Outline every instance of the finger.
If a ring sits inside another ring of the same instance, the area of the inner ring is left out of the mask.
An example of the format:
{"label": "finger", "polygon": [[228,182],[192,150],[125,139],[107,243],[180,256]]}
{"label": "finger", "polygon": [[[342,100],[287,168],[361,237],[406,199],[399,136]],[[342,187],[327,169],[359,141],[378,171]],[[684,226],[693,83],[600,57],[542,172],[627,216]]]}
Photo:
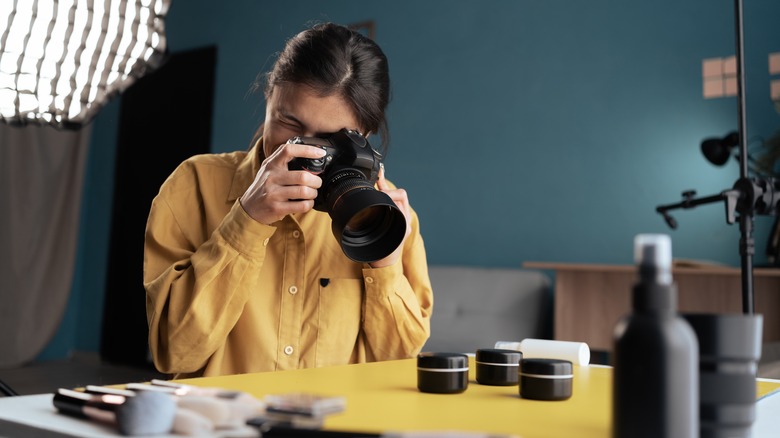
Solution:
{"label": "finger", "polygon": [[401,188],[392,189],[385,178],[385,170],[384,163],[380,163],[380,168],[377,182],[377,186],[381,191],[385,192],[402,212],[406,218],[407,222],[407,235],[410,229],[411,219],[411,209],[406,190]]}
{"label": "finger", "polygon": [[318,193],[316,189],[305,186],[286,186],[278,189],[276,192],[277,199],[282,201],[299,200],[314,200],[317,196]]}
{"label": "finger", "polygon": [[380,168],[378,176],[377,185],[378,188],[383,191],[387,191],[391,189],[390,188],[385,178],[385,168],[383,163],[380,163]]}
{"label": "finger", "polygon": [[289,149],[293,156],[297,157],[310,158],[320,158],[326,155],[326,150],[320,147],[302,144],[290,144],[291,147]]}
{"label": "finger", "polygon": [[407,222],[407,230],[410,227],[412,218],[411,213],[411,208],[410,204],[406,190],[402,189],[396,189],[385,193],[387,193],[396,205],[402,212],[406,218]]}
{"label": "finger", "polygon": [[310,187],[314,189],[319,189],[322,185],[322,178],[316,174],[310,172],[306,170],[292,170],[286,171],[278,178],[278,184],[286,186],[303,186]]}
{"label": "finger", "polygon": [[271,158],[278,158],[285,165],[297,157],[312,159],[322,157],[327,153],[324,149],[314,146],[302,144],[284,143],[273,153]]}

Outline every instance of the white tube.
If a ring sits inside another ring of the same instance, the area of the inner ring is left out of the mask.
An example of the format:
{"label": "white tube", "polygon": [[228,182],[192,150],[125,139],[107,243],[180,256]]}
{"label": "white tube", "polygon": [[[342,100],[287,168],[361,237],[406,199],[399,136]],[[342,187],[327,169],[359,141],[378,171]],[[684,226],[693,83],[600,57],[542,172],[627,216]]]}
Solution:
{"label": "white tube", "polygon": [[509,341],[499,341],[495,343],[495,348],[500,349],[508,349],[522,352],[523,359],[530,358],[541,358],[566,360],[571,361],[573,365],[588,365],[590,358],[590,350],[586,343],[579,342],[548,340],[539,339],[527,338],[519,342]]}

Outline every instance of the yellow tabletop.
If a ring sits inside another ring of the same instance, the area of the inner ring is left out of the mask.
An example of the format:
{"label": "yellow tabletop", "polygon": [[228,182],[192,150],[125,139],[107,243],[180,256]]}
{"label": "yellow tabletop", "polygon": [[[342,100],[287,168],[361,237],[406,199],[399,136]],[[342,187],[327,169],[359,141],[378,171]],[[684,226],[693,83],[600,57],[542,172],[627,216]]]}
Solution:
{"label": "yellow tabletop", "polygon": [[[303,392],[346,398],[346,411],[328,417],[324,428],[341,430],[369,432],[414,431],[466,431],[513,435],[524,438],[587,437],[605,438],[610,435],[612,367],[599,366],[574,366],[573,396],[565,401],[536,401],[519,398],[519,386],[487,386],[476,383],[474,358],[470,357],[469,388],[461,394],[429,394],[418,391],[416,359],[412,359],[353,365],[194,379],[185,379],[178,382],[201,386],[208,386],[245,391],[259,398],[272,394]],[[757,395],[761,397],[779,390],[780,382],[758,380]]]}

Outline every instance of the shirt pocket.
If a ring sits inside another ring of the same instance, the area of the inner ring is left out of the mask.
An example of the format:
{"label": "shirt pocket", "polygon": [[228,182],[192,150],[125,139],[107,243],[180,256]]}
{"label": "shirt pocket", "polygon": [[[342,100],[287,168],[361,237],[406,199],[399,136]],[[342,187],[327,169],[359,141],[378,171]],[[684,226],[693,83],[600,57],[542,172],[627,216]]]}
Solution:
{"label": "shirt pocket", "polygon": [[347,364],[352,356],[358,339],[362,315],[363,281],[358,279],[332,279],[324,286],[319,284],[319,325],[316,348],[316,366],[321,367],[334,365]]}

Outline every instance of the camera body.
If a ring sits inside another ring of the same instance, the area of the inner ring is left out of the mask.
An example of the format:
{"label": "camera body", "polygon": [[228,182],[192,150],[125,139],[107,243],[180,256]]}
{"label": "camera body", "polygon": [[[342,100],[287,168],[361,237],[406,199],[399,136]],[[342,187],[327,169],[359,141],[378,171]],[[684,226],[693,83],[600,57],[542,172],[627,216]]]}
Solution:
{"label": "camera body", "polygon": [[315,159],[297,157],[290,161],[287,167],[291,170],[305,170],[318,175],[322,178],[322,185],[319,189],[314,204],[314,209],[328,213],[332,220],[332,231],[346,256],[357,262],[369,263],[387,257],[404,241],[407,223],[405,216],[388,194],[373,188],[379,177],[382,157],[359,132],[343,129],[337,132],[320,137],[293,137],[287,143],[312,145],[326,150],[325,157]]}
{"label": "camera body", "polygon": [[321,158],[311,159],[298,157],[292,160],[287,167],[291,170],[305,170],[318,175],[322,178],[323,183],[318,192],[314,207],[318,211],[328,211],[327,199],[334,188],[340,187],[339,181],[351,178],[361,180],[373,187],[378,178],[382,158],[381,154],[370,145],[367,139],[358,132],[353,130],[343,129],[337,132],[321,137],[304,137],[298,136],[288,140],[288,143],[297,144],[305,144],[319,147],[326,151],[326,155]]}

